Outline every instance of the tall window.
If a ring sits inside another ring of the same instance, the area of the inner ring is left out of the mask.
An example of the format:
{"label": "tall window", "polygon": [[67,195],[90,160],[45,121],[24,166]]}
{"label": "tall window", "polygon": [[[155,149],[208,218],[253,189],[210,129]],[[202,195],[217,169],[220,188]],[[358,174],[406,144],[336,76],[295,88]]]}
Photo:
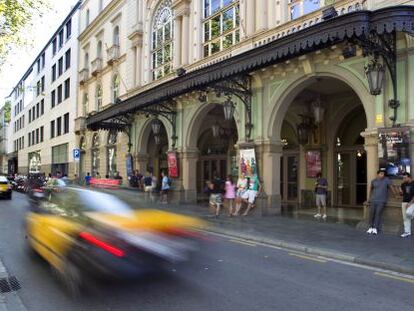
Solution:
{"label": "tall window", "polygon": [[52,67],[52,81],[53,83],[56,79],[56,65],[55,63]]}
{"label": "tall window", "polygon": [[118,46],[120,45],[120,39],[119,30],[119,26],[117,26],[114,28],[113,35],[113,45]]}
{"label": "tall window", "polygon": [[58,117],[57,120],[57,124],[56,122],[57,126],[57,136],[60,136],[62,133],[62,117]]}
{"label": "tall window", "polygon": [[71,18],[66,24],[66,39],[69,39],[71,36],[72,27],[72,23]]}
{"label": "tall window", "polygon": [[119,75],[114,75],[112,82],[112,103],[116,103],[119,96],[119,95],[120,89],[119,91],[120,85],[120,80]]}
{"label": "tall window", "polygon": [[50,137],[53,138],[55,137],[55,120],[52,120],[50,124]]}
{"label": "tall window", "polygon": [[103,0],[99,0],[99,12],[103,10]]}
{"label": "tall window", "polygon": [[51,108],[54,108],[56,104],[56,92],[54,89],[51,93]]}
{"label": "tall window", "polygon": [[65,54],[65,70],[69,69],[71,65],[71,49],[68,49]]}
{"label": "tall window", "polygon": [[61,57],[58,61],[58,76],[61,76],[63,73],[63,57]]}
{"label": "tall window", "polygon": [[89,25],[90,13],[89,9],[86,10],[85,21],[85,27],[87,27]]}
{"label": "tall window", "polygon": [[88,112],[88,108],[89,104],[88,94],[86,92],[83,97],[83,115],[86,116]]}
{"label": "tall window", "polygon": [[320,0],[289,0],[288,6],[289,4],[290,18],[292,20],[300,17],[300,16],[308,14],[319,9],[321,5]]}
{"label": "tall window", "polygon": [[171,72],[172,68],[173,34],[173,20],[171,8],[171,0],[162,0],[160,3],[155,13],[152,30],[152,69],[153,71],[152,76],[153,80],[161,78]]}
{"label": "tall window", "polygon": [[69,133],[69,113],[66,113],[64,116],[64,127],[63,134],[65,134]]}
{"label": "tall window", "polygon": [[108,144],[107,151],[107,173],[110,177],[114,176],[117,169],[116,160],[116,150],[117,136],[117,132],[115,131],[110,131],[108,135],[108,139],[107,146]]}
{"label": "tall window", "polygon": [[84,58],[84,69],[88,69],[89,67],[89,54],[87,53],[85,53]]}
{"label": "tall window", "polygon": [[98,84],[96,90],[96,107],[97,111],[101,111],[102,109],[102,88],[101,84]]}
{"label": "tall window", "polygon": [[58,36],[59,38],[59,49],[63,47],[64,37],[64,31],[62,28],[59,32]]}
{"label": "tall window", "polygon": [[204,0],[204,15],[203,28],[204,34],[203,38],[204,44],[203,52],[205,57],[212,55],[229,47],[239,42],[240,40],[240,9],[238,0]]}
{"label": "tall window", "polygon": [[62,101],[62,85],[59,85],[57,89],[57,104],[60,104]]}
{"label": "tall window", "polygon": [[70,78],[69,78],[65,80],[64,85],[64,99],[66,99],[70,97]]}
{"label": "tall window", "polygon": [[98,41],[97,46],[97,58],[102,58],[102,41]]}

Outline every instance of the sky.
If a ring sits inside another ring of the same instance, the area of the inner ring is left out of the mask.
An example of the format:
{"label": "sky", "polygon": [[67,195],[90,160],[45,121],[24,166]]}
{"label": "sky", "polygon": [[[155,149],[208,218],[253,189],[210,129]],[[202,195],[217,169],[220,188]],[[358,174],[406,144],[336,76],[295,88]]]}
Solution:
{"label": "sky", "polygon": [[29,29],[27,35],[33,39],[32,45],[17,50],[10,54],[9,57],[0,74],[0,107],[3,105],[5,97],[9,95],[13,88],[20,80],[29,67],[47,43],[51,37],[69,13],[78,0],[48,0],[52,8],[44,14],[42,18],[36,18],[33,28]]}

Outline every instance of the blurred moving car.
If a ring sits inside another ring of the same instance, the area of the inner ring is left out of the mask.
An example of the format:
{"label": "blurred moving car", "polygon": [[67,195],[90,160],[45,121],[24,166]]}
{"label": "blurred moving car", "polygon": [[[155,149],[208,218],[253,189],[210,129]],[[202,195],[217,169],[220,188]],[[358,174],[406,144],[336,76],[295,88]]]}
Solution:
{"label": "blurred moving car", "polygon": [[58,192],[52,192],[43,200],[35,201],[27,215],[27,234],[29,247],[49,262],[64,278],[65,283],[72,289],[80,285],[85,274],[89,275],[119,278],[127,278],[139,276],[145,273],[158,270],[167,263],[175,263],[188,260],[191,253],[197,249],[198,243],[202,240],[202,236],[195,230],[203,226],[200,220],[185,216],[154,210],[133,210],[127,204],[115,197],[105,193],[75,188],[68,188],[64,191]]}
{"label": "blurred moving car", "polygon": [[0,197],[7,198],[5,199],[11,200],[12,198],[12,187],[8,179],[4,176],[0,176]]}

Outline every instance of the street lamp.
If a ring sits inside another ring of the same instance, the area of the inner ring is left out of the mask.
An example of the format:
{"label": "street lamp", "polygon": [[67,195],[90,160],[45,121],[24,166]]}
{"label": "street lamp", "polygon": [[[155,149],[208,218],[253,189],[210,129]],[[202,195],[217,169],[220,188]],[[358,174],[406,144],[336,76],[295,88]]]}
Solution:
{"label": "street lamp", "polygon": [[220,134],[220,126],[218,122],[216,122],[212,125],[211,130],[212,128],[213,137],[218,138]]}
{"label": "street lamp", "polygon": [[156,118],[156,119],[153,120],[151,124],[152,132],[153,130],[154,135],[158,135],[160,134],[161,124],[160,120]]}
{"label": "street lamp", "polygon": [[375,96],[380,94],[383,86],[383,81],[385,73],[385,69],[383,65],[375,58],[366,66],[365,67],[365,73],[367,77],[369,85],[369,87],[371,95],[375,95]]}
{"label": "street lamp", "polygon": [[232,120],[234,115],[235,107],[234,103],[231,101],[230,97],[224,102],[223,107],[225,120],[228,121]]}
{"label": "street lamp", "polygon": [[301,123],[297,125],[298,138],[299,144],[304,145],[305,145],[308,143],[309,137],[309,128],[308,124],[303,121]]}
{"label": "street lamp", "polygon": [[325,109],[322,104],[322,102],[320,98],[320,96],[318,96],[318,97],[312,106],[313,110],[314,119],[317,124],[321,123],[322,122],[325,110]]}

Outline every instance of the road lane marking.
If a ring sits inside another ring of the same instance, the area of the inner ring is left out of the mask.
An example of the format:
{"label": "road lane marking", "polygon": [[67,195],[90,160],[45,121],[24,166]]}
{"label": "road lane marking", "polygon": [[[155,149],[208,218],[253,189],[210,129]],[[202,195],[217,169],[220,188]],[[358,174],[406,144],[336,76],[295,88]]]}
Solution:
{"label": "road lane marking", "polygon": [[287,253],[291,256],[299,257],[300,258],[309,260],[318,262],[322,263],[326,263],[328,261],[320,259],[313,257],[309,256],[296,253]]}
{"label": "road lane marking", "polygon": [[396,275],[389,274],[378,272],[373,273],[378,276],[384,277],[401,281],[405,282],[412,283],[414,284],[414,279],[405,277],[401,277]]}
{"label": "road lane marking", "polygon": [[235,239],[231,239],[228,241],[235,243],[237,243],[249,246],[256,247],[256,244],[251,243],[244,241]]}

